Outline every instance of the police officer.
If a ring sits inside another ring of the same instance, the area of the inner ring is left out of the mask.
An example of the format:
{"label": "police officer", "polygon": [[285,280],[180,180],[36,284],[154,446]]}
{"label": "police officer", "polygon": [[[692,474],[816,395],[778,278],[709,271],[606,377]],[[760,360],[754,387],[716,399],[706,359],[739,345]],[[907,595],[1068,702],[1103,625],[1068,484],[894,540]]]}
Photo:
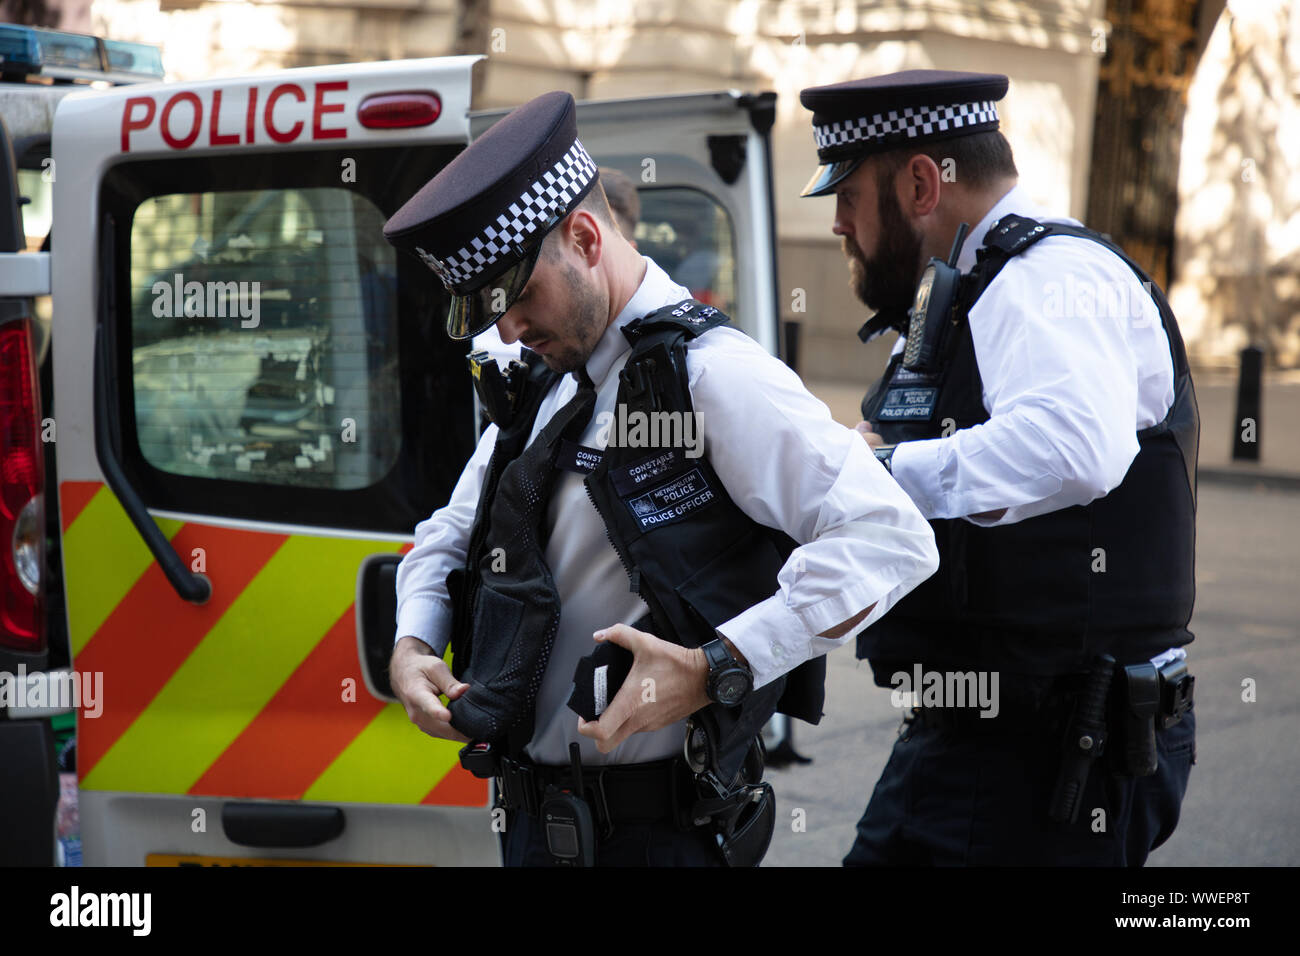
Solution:
{"label": "police officer", "polygon": [[[1009,145],[998,129],[997,103],[1008,90],[1006,76],[916,70],[802,90],[801,101],[811,112],[820,165],[803,195],[836,195],[833,232],[842,238],[854,293],[875,312],[859,336],[900,332],[887,369],[863,401],[860,431],[883,465],[930,520],[942,555],[939,572],[858,637],[858,657],[870,659],[877,684],[894,688],[896,704],[914,703],[861,821],[845,864],[1138,864],[1174,830],[1194,755],[1194,727],[1183,645],[1190,642],[1198,413],[1178,326],[1159,288],[1102,237],[1037,207],[1021,187]],[[988,701],[965,692],[982,681]]]}
{"label": "police officer", "polygon": [[[423,187],[384,227],[390,242],[421,257],[452,294],[447,333],[464,339],[495,323],[503,342],[523,341],[526,363],[496,396],[481,391],[496,410],[447,505],[417,527],[414,546],[398,568],[398,633],[390,666],[393,687],[414,723],[432,736],[468,742],[461,763],[496,780],[498,799],[508,812],[502,848],[506,865],[757,863],[774,822],[770,787],[760,783],[754,739],[782,696],[797,688],[792,672],[875,620],[937,566],[932,535],[916,508],[879,467],[857,433],[836,424],[789,370],[632,249],[613,222],[593,163],[577,137],[573,99],[559,92],[542,95],[503,118]],[[681,430],[668,442],[651,443],[642,424],[661,412]],[[796,711],[820,716],[816,670]],[[480,382],[492,379],[496,364],[479,368]]]}

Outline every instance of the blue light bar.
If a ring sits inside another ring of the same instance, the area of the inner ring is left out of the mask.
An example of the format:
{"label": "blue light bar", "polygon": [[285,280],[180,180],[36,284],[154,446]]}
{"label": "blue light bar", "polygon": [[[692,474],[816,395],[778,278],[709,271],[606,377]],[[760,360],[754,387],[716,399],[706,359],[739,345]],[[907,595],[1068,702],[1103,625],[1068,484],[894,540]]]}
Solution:
{"label": "blue light bar", "polygon": [[0,72],[8,79],[36,75],[62,81],[87,81],[102,80],[118,83],[162,80],[164,74],[159,48],[147,44],[105,40],[92,36],[28,27],[0,24]]}
{"label": "blue light bar", "polygon": [[34,30],[29,28],[0,24],[0,68],[5,74],[39,72],[41,49]]}
{"label": "blue light bar", "polygon": [[156,46],[140,43],[122,41],[104,40],[103,45],[107,58],[109,71],[115,73],[138,75],[153,80],[161,80],[164,75],[160,49]]}

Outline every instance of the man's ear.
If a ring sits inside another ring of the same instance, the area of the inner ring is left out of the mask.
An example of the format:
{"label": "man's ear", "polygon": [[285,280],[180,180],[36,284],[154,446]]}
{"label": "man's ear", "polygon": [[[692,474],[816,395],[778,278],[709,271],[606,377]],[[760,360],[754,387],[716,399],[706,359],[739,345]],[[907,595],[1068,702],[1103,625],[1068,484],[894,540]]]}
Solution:
{"label": "man's ear", "polygon": [[911,157],[902,171],[897,184],[900,206],[906,212],[917,218],[928,216],[936,209],[939,203],[941,188],[941,172],[936,163],[927,155],[919,153]]}
{"label": "man's ear", "polygon": [[603,239],[600,224],[592,214],[584,209],[579,209],[569,215],[565,227],[564,242],[573,244],[569,247],[575,249],[578,255],[585,260],[590,269],[599,264],[603,251]]}

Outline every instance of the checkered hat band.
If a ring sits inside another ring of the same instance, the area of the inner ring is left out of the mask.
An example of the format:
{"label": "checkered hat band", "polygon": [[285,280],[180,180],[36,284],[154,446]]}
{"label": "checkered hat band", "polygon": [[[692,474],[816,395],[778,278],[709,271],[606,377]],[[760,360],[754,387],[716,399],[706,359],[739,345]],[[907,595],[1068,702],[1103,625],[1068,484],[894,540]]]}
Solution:
{"label": "checkered hat band", "polygon": [[817,149],[822,150],[862,141],[877,141],[885,137],[900,139],[915,138],[998,121],[995,101],[981,101],[933,107],[908,107],[861,118],[836,121],[832,123],[813,126]]}
{"label": "checkered hat band", "polygon": [[537,180],[516,200],[477,236],[456,252],[444,258],[429,262],[434,257],[425,255],[425,260],[450,288],[470,281],[495,265],[504,257],[511,256],[520,245],[526,242],[558,212],[567,208],[571,202],[596,176],[597,166],[579,141],[575,141],[563,157]]}

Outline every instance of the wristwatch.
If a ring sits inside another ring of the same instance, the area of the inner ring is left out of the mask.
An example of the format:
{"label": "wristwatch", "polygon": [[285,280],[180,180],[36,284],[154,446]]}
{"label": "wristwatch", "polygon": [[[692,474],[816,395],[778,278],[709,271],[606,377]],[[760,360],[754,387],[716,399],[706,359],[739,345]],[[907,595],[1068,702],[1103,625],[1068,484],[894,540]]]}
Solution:
{"label": "wristwatch", "polygon": [[752,673],[747,665],[734,658],[720,637],[701,646],[710,667],[707,682],[707,693],[710,699],[725,706],[737,706],[750,691],[753,685]]}
{"label": "wristwatch", "polygon": [[892,475],[892,457],[898,445],[892,444],[877,447],[873,449],[876,458],[883,464],[887,471]]}

